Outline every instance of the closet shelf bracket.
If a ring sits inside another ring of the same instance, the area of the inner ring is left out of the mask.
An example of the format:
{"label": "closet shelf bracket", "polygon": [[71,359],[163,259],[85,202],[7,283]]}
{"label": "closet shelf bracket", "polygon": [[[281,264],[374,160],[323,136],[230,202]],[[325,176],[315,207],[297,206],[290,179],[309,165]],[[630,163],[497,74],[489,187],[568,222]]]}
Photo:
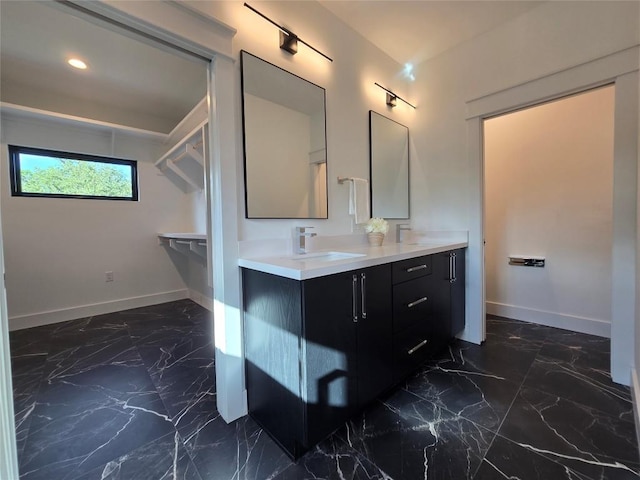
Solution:
{"label": "closet shelf bracket", "polygon": [[204,162],[206,135],[208,120],[202,121],[155,162],[155,166],[173,180],[178,182],[179,186],[184,189],[201,190],[204,188]]}
{"label": "closet shelf bracket", "polygon": [[207,243],[206,236],[202,234],[174,233],[173,234],[159,234],[158,237],[160,245],[164,245],[176,251],[185,255],[192,253],[206,259],[207,257]]}
{"label": "closet shelf bracket", "polygon": [[165,165],[170,170],[192,187],[196,189],[200,189],[201,188],[199,184],[189,176],[183,172],[183,170],[178,167],[173,160],[167,158]]}

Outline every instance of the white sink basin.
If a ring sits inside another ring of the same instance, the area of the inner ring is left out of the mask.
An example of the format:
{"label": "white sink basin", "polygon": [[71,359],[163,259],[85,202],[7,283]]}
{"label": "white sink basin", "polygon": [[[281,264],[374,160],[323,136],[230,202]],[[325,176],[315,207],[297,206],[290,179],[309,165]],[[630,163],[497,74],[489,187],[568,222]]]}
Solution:
{"label": "white sink basin", "polygon": [[297,261],[329,262],[334,261],[356,258],[366,256],[366,254],[357,253],[353,253],[333,251],[327,252],[321,252],[297,255],[291,258],[292,260]]}

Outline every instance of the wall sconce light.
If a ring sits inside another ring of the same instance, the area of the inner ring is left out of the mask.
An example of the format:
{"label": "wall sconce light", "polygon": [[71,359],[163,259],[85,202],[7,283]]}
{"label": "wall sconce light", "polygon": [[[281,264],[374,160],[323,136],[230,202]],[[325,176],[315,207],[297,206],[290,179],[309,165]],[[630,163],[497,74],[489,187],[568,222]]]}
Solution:
{"label": "wall sconce light", "polygon": [[397,104],[397,99],[402,101],[416,110],[416,106],[415,106],[385,87],[376,82],[374,82],[376,86],[380,87],[382,89],[386,92],[386,104],[391,107],[395,107]]}
{"label": "wall sconce light", "polygon": [[298,48],[298,42],[302,43],[331,62],[333,62],[332,59],[317,49],[301,39],[295,34],[286,28],[278,24],[245,2],[244,5],[246,7],[275,26],[280,30],[279,36],[280,42],[280,48],[293,55],[297,54]]}

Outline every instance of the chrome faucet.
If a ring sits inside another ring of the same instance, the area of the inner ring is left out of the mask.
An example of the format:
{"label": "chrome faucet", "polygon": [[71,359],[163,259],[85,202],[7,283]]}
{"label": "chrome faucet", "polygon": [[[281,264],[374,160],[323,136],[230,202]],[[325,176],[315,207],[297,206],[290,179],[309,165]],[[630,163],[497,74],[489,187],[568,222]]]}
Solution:
{"label": "chrome faucet", "polygon": [[313,237],[317,235],[316,233],[306,232],[306,229],[313,228],[315,227],[295,227],[294,239],[294,243],[293,247],[296,254],[306,254],[306,237]]}
{"label": "chrome faucet", "polygon": [[401,243],[401,233],[403,230],[410,231],[411,229],[409,224],[397,224],[396,227],[396,243]]}

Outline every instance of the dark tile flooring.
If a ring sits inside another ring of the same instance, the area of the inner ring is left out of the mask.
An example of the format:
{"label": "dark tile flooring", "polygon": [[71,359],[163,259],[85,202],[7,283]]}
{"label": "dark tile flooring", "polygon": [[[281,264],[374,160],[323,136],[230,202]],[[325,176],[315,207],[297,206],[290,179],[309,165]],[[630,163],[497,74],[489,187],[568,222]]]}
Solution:
{"label": "dark tile flooring", "polygon": [[20,470],[22,479],[125,479],[263,480],[270,479],[523,479],[638,479],[640,468],[629,388],[613,384],[608,377],[609,340],[506,319],[487,319],[487,340],[483,347],[459,341],[398,388],[384,397],[294,464],[248,416],[227,425],[217,413],[210,313],[189,301],[181,301],[10,333]]}

